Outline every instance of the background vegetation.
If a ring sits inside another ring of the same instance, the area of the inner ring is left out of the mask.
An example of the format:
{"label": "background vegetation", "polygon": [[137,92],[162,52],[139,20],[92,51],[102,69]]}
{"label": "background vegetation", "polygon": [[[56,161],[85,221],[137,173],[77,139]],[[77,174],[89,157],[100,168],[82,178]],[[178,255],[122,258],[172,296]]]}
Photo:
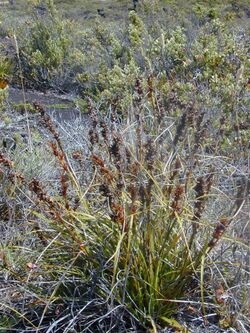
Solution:
{"label": "background vegetation", "polygon": [[[21,1],[4,9],[1,19],[0,68],[1,141],[0,164],[1,191],[0,294],[0,326],[3,331],[46,332],[249,332],[248,272],[249,200],[249,70],[249,4],[243,1],[224,2],[216,1],[138,1],[135,11],[129,1],[83,2],[49,1],[31,1],[28,7]],[[53,121],[39,102],[27,103],[25,89],[72,95],[84,118],[62,124]],[[23,102],[18,105],[8,102],[9,85],[22,88]]]}

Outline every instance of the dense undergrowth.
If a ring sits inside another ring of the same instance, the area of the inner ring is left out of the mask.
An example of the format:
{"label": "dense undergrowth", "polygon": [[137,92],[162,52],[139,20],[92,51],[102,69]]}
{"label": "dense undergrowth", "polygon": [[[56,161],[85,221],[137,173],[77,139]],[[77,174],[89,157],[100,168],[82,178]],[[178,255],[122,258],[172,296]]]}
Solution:
{"label": "dense undergrowth", "polygon": [[[249,250],[247,242],[249,183],[248,147],[249,133],[249,48],[247,18],[250,10],[245,3],[191,2],[190,8],[183,5],[177,16],[172,16],[178,2],[138,1],[137,12],[131,10],[123,21],[107,23],[100,19],[85,27],[76,22],[62,18],[51,1],[47,1],[42,15],[36,9],[30,13],[29,21],[17,31],[7,31],[13,40],[12,54],[2,43],[0,63],[0,79],[1,129],[5,136],[0,153],[1,203],[1,245],[0,252],[1,276],[0,327],[5,331],[38,332],[159,332],[168,325],[178,332],[247,332],[249,328],[247,290],[248,278],[247,255]],[[39,103],[34,103],[31,114],[25,103],[22,115],[7,102],[8,82],[28,88],[78,93],[81,110],[89,114],[89,121],[85,126],[80,122],[57,127]]]}

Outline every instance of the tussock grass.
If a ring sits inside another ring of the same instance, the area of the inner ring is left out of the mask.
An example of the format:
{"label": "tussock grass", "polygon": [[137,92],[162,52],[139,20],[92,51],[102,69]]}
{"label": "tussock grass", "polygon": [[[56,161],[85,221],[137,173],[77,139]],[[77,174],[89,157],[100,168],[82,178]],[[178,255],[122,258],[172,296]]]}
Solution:
{"label": "tussock grass", "polygon": [[[237,22],[236,16],[229,18],[220,5],[204,5],[196,7],[182,17],[185,29],[164,24],[160,2],[138,4],[138,13],[131,11],[123,25],[113,33],[109,26],[96,21],[92,27],[80,32],[68,21],[63,21],[52,2],[48,1],[45,19],[33,14],[32,25],[15,38],[18,57],[18,65],[24,93],[26,84],[46,90],[50,88],[82,93],[82,107],[89,120],[84,124],[80,118],[70,124],[56,123],[38,102],[25,110],[25,117],[18,108],[12,110],[5,97],[1,109],[1,129],[4,135],[0,153],[0,212],[1,216],[0,265],[0,327],[7,331],[36,332],[158,332],[174,329],[178,331],[247,332],[249,325],[247,316],[248,304],[247,294],[249,269],[247,259],[249,248],[247,240],[249,213],[249,171],[247,146],[249,130],[247,108],[249,97],[248,45],[244,29],[239,25],[234,31],[228,22]],[[229,10],[244,20],[246,13],[237,12],[237,7]],[[8,73],[3,66],[2,76]]]}
{"label": "tussock grass", "polygon": [[[105,331],[108,325],[114,325],[114,330],[127,331],[131,322],[132,327],[154,327],[178,324],[171,317],[182,303],[186,312],[193,303],[200,305],[203,318],[207,321],[212,308],[218,316],[218,311],[226,311],[227,303],[223,299],[225,291],[216,296],[217,304],[212,301],[206,286],[210,268],[214,265],[221,275],[221,265],[234,269],[238,264],[224,259],[224,263],[219,263],[217,247],[225,242],[246,251],[247,245],[241,240],[224,237],[224,233],[236,220],[244,207],[249,184],[243,178],[237,192],[226,195],[220,188],[220,179],[224,174],[222,166],[227,164],[222,157],[216,158],[199,154],[202,145],[191,146],[189,155],[184,147],[188,134],[190,143],[196,136],[197,126],[193,127],[192,134],[186,130],[189,123],[180,118],[176,123],[168,116],[153,116],[154,112],[161,112],[158,108],[154,110],[138,79],[135,86],[137,92],[131,107],[130,117],[126,122],[120,121],[114,110],[110,117],[104,118],[98,111],[92,101],[88,101],[92,124],[89,134],[88,145],[84,150],[65,151],[63,140],[50,118],[38,104],[34,106],[41,114],[43,121],[51,136],[50,147],[57,165],[53,180],[55,186],[40,179],[24,176],[16,171],[12,162],[2,154],[1,163],[5,170],[3,176],[11,192],[26,197],[27,204],[19,208],[29,225],[26,237],[33,241],[25,248],[16,246],[17,237],[11,246],[4,245],[3,266],[8,275],[25,284],[26,296],[30,300],[24,320],[26,327],[34,326],[43,331],[75,328]],[[18,262],[18,267],[6,254],[8,247],[12,257],[19,252],[23,253]],[[199,116],[190,105],[188,111],[193,122],[200,121]],[[194,290],[201,290],[201,301],[193,301]],[[162,102],[155,92],[151,91],[159,106]],[[67,313],[67,304],[71,304],[72,314]],[[18,310],[14,310],[16,319],[21,316]],[[119,328],[118,323],[121,319],[125,326]],[[214,201],[219,207],[218,212],[213,206]],[[41,313],[37,318],[34,312]],[[99,315],[94,315],[95,310]]]}

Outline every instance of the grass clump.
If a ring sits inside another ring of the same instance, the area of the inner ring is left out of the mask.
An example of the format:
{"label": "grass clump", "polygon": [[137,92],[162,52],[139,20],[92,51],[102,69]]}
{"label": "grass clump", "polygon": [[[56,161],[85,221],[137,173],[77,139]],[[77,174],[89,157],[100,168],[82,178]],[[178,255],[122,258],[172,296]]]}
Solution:
{"label": "grass clump", "polygon": [[[248,43],[244,29],[239,26],[234,29],[228,23],[229,18],[222,15],[222,5],[195,4],[191,11],[183,6],[184,17],[177,17],[180,24],[170,27],[161,14],[175,9],[176,3],[163,11],[161,1],[139,3],[137,12],[131,11],[122,25],[105,24],[99,19],[82,31],[75,31],[70,20],[62,20],[51,1],[45,1],[45,17],[35,13],[24,35],[20,34],[19,64],[27,86],[39,88],[78,92],[80,97],[75,101],[88,117],[85,127],[79,122],[57,126],[38,102],[33,104],[15,104],[6,130],[16,123],[21,133],[13,146],[2,145],[0,156],[1,200],[0,205],[2,238],[1,243],[1,283],[9,288],[0,304],[1,324],[5,329],[17,329],[23,332],[160,332],[168,326],[181,331],[206,329],[207,324],[213,331],[226,330],[247,331],[247,267],[245,257],[249,249],[244,234],[247,227],[247,203],[249,192],[247,149],[249,131],[247,107],[249,100],[249,84]],[[27,110],[24,120],[22,109],[24,105]],[[24,133],[28,122],[29,133]],[[15,120],[16,112],[22,115]]]}
{"label": "grass clump", "polygon": [[[189,304],[194,290],[201,288],[203,316],[212,308],[217,309],[218,305],[205,301],[209,296],[204,290],[205,262],[213,263],[212,254],[244,204],[248,187],[243,177],[237,193],[232,196],[229,205],[228,198],[218,194],[220,179],[223,175],[217,168],[227,162],[221,157],[217,162],[202,153],[207,141],[204,131],[209,124],[203,120],[204,115],[192,104],[180,104],[179,100],[172,99],[166,110],[161,98],[149,83],[147,90],[143,90],[142,81],[138,78],[135,84],[136,93],[130,108],[128,123],[121,123],[114,109],[109,119],[105,119],[89,99],[88,106],[92,121],[92,126],[89,131],[89,145],[87,151],[66,152],[59,134],[50,119],[39,105],[35,105],[52,137],[49,144],[58,167],[53,186],[29,175],[24,176],[14,169],[11,161],[2,154],[1,161],[11,189],[14,184],[24,193],[29,190],[29,200],[33,203],[29,210],[32,215],[30,222],[32,237],[36,238],[36,246],[29,262],[23,262],[30,272],[22,272],[6,259],[3,268],[18,279],[24,279],[32,292],[32,302],[42,301],[35,311],[43,315],[27,314],[25,326],[50,327],[52,318],[59,329],[73,328],[79,330],[89,327],[93,330],[104,331],[111,322],[115,330],[155,328],[178,324],[172,317],[180,303]],[[183,111],[176,124],[170,115],[177,106]],[[53,287],[39,286],[38,275],[47,281],[54,281]],[[72,313],[61,320],[61,316],[66,310],[69,301],[72,306]],[[220,207],[218,211],[213,205],[214,199]],[[102,314],[107,305],[111,313]],[[78,317],[78,309],[84,309],[83,315]],[[119,327],[120,320],[124,326]],[[190,145],[187,151],[186,142]]]}

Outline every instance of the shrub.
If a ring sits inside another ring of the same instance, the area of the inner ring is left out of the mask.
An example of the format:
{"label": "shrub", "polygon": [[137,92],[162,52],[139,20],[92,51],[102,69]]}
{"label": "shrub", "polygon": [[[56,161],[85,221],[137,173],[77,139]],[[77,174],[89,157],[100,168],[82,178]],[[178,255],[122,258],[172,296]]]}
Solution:
{"label": "shrub", "polygon": [[7,58],[0,56],[0,106],[2,107],[5,100],[8,96],[8,81],[11,71],[11,65]]}
{"label": "shrub", "polygon": [[75,51],[74,40],[76,30],[73,30],[73,24],[69,20],[65,20],[58,14],[52,1],[48,0],[44,9],[44,15],[40,15],[33,9],[31,19],[27,27],[24,28],[21,33],[19,32],[20,55],[22,70],[26,79],[26,85],[34,87],[38,89],[47,89],[51,88],[55,90],[60,89],[67,90],[70,85],[73,89],[77,65],[76,61],[80,51]]}
{"label": "shrub", "polygon": [[74,91],[97,100],[100,98],[105,105],[104,109],[118,98],[124,100],[119,105],[121,113],[126,113],[127,104],[131,102],[133,91],[132,83],[136,77],[154,75],[159,80],[159,84],[168,91],[170,82],[178,90],[183,99],[188,99],[194,88],[204,101],[205,92],[207,100],[218,98],[223,98],[231,103],[229,95],[237,81],[234,80],[235,74],[240,68],[245,68],[240,79],[246,82],[248,76],[247,53],[247,41],[242,30],[235,28],[234,32],[222,18],[218,19],[216,15],[209,20],[205,20],[201,26],[186,22],[182,23],[183,27],[177,26],[169,28],[163,19],[156,23],[150,15],[160,16],[161,5],[154,5],[149,11],[145,9],[149,5],[141,6],[141,14],[130,12],[128,19],[118,27],[116,23],[104,24],[98,19],[87,29],[83,30],[78,25],[74,26],[70,21],[62,18],[55,9],[53,2],[47,1],[45,15],[41,16],[33,13],[31,22],[19,35],[21,65],[26,84],[41,89],[52,89],[62,91]]}

